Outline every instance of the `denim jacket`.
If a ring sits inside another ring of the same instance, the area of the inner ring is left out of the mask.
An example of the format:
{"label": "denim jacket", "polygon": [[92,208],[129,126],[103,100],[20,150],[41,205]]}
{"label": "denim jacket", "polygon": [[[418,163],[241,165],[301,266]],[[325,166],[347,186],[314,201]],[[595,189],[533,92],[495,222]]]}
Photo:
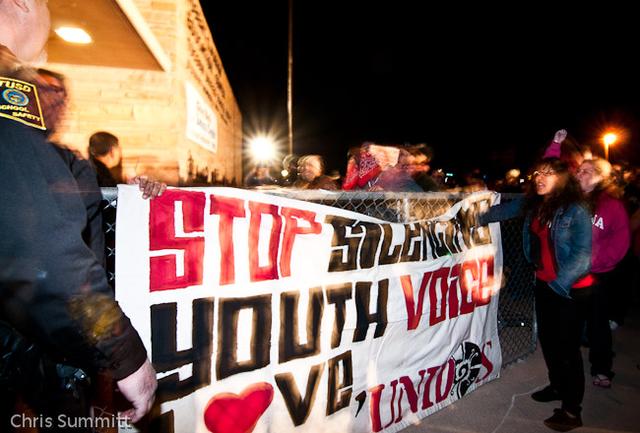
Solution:
{"label": "denim jacket", "polygon": [[[569,294],[572,286],[577,280],[589,272],[591,265],[591,247],[592,237],[591,218],[588,211],[582,206],[577,204],[572,204],[568,208],[559,210],[555,214],[551,224],[551,237],[557,269],[557,275],[556,279],[548,283],[555,292],[563,297],[570,298]],[[489,211],[479,217],[479,223],[483,225],[516,217],[523,214],[524,199],[520,198],[510,202],[492,207]],[[526,259],[531,263],[537,264],[539,251],[535,251],[532,247],[534,241],[530,228],[534,216],[528,213],[523,224],[523,248]]]}

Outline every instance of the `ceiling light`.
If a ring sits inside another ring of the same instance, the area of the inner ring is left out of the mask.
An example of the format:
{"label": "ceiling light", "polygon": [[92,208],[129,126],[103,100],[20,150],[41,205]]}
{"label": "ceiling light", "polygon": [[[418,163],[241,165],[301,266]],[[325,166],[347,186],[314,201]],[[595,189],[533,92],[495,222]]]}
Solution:
{"label": "ceiling light", "polygon": [[80,44],[88,44],[93,41],[92,37],[83,29],[76,27],[59,27],[55,29],[55,33],[60,37],[67,42],[71,43]]}

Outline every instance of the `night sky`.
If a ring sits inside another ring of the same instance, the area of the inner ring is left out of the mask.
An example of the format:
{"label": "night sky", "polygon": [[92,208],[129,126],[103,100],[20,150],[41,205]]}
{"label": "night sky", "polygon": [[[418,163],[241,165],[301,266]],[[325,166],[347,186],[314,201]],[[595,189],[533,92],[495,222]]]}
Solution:
{"label": "night sky", "polygon": [[[591,144],[596,153],[603,150],[597,140],[605,126],[615,125],[627,131],[626,141],[611,150],[611,160],[640,163],[640,118],[638,41],[632,11],[602,5],[570,11],[519,3],[509,8],[492,6],[484,2],[471,6],[456,2],[446,9],[430,6],[431,2],[375,2],[294,0],[294,153],[318,153],[326,156],[328,168],[344,173],[347,149],[368,140],[381,144],[426,143],[434,149],[432,167],[462,170],[478,167],[497,176],[515,166],[526,169],[558,129],[565,128],[582,144]],[[286,0],[253,2],[203,0],[203,7],[226,71],[243,114],[245,133],[278,127],[286,144],[287,23],[288,5]]]}

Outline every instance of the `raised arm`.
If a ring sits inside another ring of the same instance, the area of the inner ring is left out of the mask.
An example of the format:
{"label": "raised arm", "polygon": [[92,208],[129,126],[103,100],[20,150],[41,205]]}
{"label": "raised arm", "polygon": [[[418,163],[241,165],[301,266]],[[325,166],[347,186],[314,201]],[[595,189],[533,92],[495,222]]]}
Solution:
{"label": "raised arm", "polygon": [[560,129],[554,134],[554,138],[545,151],[543,158],[554,158],[552,157],[559,158],[561,155],[561,146],[562,142],[566,139],[567,135],[567,131],[564,129]]}

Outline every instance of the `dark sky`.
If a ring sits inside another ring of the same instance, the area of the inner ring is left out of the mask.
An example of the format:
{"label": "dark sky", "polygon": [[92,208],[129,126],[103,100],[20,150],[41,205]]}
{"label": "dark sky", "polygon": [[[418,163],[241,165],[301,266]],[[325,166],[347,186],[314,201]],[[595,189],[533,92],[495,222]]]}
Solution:
{"label": "dark sky", "polygon": [[[581,144],[592,144],[598,153],[603,147],[595,141],[606,126],[614,124],[627,130],[626,142],[611,150],[611,159],[639,162],[640,116],[638,49],[639,41],[631,11],[603,5],[566,11],[558,7],[543,8],[535,3],[517,3],[518,7],[494,7],[485,2],[470,6],[457,2],[446,8],[428,6],[433,2],[413,1],[384,2],[294,0],[294,150],[296,154],[319,153],[327,158],[329,168],[345,170],[347,149],[366,140],[383,144],[428,143],[435,151],[433,167],[468,169],[475,166],[501,173],[515,164],[525,168],[558,128],[566,128]],[[287,25],[288,1],[202,1],[221,58],[244,117],[245,132],[279,126],[286,140]]]}

